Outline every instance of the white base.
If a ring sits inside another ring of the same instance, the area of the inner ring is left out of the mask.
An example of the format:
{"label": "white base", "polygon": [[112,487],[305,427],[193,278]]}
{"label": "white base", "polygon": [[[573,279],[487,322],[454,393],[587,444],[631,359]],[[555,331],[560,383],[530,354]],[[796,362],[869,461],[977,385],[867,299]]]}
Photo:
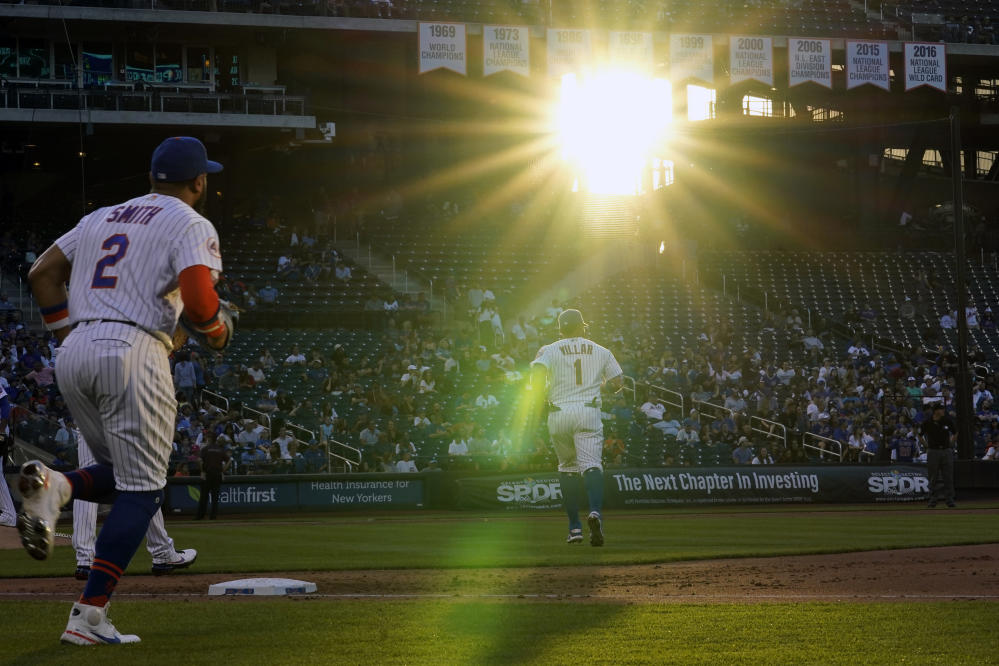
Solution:
{"label": "white base", "polygon": [[317,591],[316,583],[292,579],[276,578],[250,578],[212,584],[209,588],[208,594],[213,596],[226,595],[244,595],[273,596],[295,594],[309,594]]}

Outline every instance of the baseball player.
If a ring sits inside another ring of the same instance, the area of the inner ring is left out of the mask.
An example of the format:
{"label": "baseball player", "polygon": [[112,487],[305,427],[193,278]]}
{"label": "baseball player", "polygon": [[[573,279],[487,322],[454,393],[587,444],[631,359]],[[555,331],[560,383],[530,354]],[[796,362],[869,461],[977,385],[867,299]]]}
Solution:
{"label": "baseball player", "polygon": [[588,522],[591,546],[602,546],[604,542],[601,513],[603,496],[603,480],[602,459],[603,427],[601,419],[601,386],[608,381],[615,391],[621,387],[622,370],[611,351],[584,337],[587,326],[578,310],[566,309],[557,318],[561,340],[540,348],[532,365],[532,387],[547,386],[548,428],[559,463],[563,504],[569,519],[568,544],[579,543],[584,539],[579,510],[584,487],[589,506]]}
{"label": "baseball player", "polygon": [[[196,549],[175,550],[173,541],[166,532],[162,510],[152,516],[146,535],[146,547],[152,557],[152,574],[157,575],[165,575],[176,569],[183,569],[193,564],[197,557]],[[77,580],[88,580],[94,558],[94,546],[96,539],[96,524],[98,504],[83,500],[73,500],[73,525],[72,544],[76,553],[77,565],[75,576]],[[82,469],[97,463],[82,435],[76,430],[79,464]]]}
{"label": "baseball player", "polygon": [[11,409],[8,397],[4,387],[0,384],[0,526],[11,527],[16,526],[16,513],[13,501],[3,473],[3,469],[5,465],[10,439],[8,424]]}
{"label": "baseball player", "polygon": [[114,493],[111,510],[98,534],[92,566],[84,591],[72,609],[62,642],[78,645],[139,642],[138,636],[120,634],[107,617],[107,605],[121,576],[144,538],[151,518],[160,510],[177,406],[168,360],[178,319],[191,336],[214,350],[224,349],[232,334],[232,319],[213,288],[222,265],[218,237],[213,225],[199,213],[207,193],[207,174],[219,172],[223,166],[208,160],[204,144],[192,137],[173,137],[162,142],[152,154],[150,174],[151,192],[116,206],[98,209],[53,243],[36,261],[27,276],[46,325],[61,344],[56,373],[58,385],[98,464],[64,474],[50,469],[37,460],[24,463],[18,483],[23,499],[17,525],[24,547],[35,559],[45,559],[52,553],[54,529],[61,507],[72,499],[100,501]]}

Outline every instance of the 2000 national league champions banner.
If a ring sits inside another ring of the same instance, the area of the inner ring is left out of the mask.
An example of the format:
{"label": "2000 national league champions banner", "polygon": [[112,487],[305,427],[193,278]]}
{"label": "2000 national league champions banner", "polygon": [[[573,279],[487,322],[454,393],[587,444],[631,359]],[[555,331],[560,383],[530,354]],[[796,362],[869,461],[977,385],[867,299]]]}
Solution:
{"label": "2000 national league champions banner", "polygon": [[[830,466],[743,466],[739,467],[605,470],[605,505],[610,508],[661,506],[682,504],[741,503],[753,504],[774,503],[867,503],[921,501],[929,497],[929,486],[925,468],[916,465],[878,466]],[[555,474],[465,477],[458,480],[460,508],[527,510],[560,508],[562,496],[559,476]]]}
{"label": "2000 national league champions banner", "polygon": [[733,84],[747,80],[754,80],[772,86],[774,85],[773,56],[772,38],[757,36],[730,36],[730,79]]}

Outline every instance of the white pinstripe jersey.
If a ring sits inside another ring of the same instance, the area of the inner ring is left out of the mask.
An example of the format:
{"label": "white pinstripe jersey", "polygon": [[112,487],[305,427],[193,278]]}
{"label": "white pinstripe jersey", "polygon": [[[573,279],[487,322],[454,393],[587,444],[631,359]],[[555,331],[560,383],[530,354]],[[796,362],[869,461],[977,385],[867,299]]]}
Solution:
{"label": "white pinstripe jersey", "polygon": [[130,321],[149,331],[172,335],[183,307],[178,286],[179,273],[192,265],[202,265],[219,272],[222,266],[217,232],[210,222],[181,200],[169,195],[149,193],[116,206],[101,208],[82,218],[76,226],[57,240],[56,244],[72,264],[69,295],[70,323],[96,319],[116,319]]}
{"label": "white pinstripe jersey", "polygon": [[539,364],[547,368],[549,385],[548,394],[549,401],[557,405],[568,403],[586,403],[599,398],[602,383],[622,374],[622,370],[612,353],[607,349],[585,338],[575,337],[563,339],[540,348],[532,365]]}

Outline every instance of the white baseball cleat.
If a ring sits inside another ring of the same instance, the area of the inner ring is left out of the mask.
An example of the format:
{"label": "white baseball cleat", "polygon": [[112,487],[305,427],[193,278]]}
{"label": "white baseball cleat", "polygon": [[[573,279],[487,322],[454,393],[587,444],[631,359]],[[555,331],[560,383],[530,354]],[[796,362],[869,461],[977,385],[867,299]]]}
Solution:
{"label": "white baseball cleat", "polygon": [[590,540],[591,546],[598,547],[604,545],[604,536],[602,530],[602,521],[599,513],[594,511],[589,514],[587,521],[590,532]]}
{"label": "white baseball cleat", "polygon": [[193,549],[184,549],[186,550],[175,551],[169,560],[158,561],[154,561],[152,565],[152,573],[155,575],[165,575],[176,569],[181,569],[186,568],[193,564],[197,557],[197,550]]}
{"label": "white baseball cleat", "polygon": [[72,489],[68,481],[62,473],[50,469],[35,459],[24,464],[20,470],[19,489],[22,496],[21,510],[17,517],[17,526],[23,546],[32,557],[41,560],[47,559],[51,555],[54,543],[55,527],[60,515],[60,510],[71,498]]}
{"label": "white baseball cleat", "polygon": [[583,532],[581,528],[570,529],[567,539],[567,544],[581,543],[583,540]]}
{"label": "white baseball cleat", "polygon": [[136,635],[125,635],[120,633],[107,617],[107,610],[110,603],[102,607],[74,603],[67,626],[60,639],[62,643],[83,646],[106,644],[115,644],[136,643],[142,640]]}

